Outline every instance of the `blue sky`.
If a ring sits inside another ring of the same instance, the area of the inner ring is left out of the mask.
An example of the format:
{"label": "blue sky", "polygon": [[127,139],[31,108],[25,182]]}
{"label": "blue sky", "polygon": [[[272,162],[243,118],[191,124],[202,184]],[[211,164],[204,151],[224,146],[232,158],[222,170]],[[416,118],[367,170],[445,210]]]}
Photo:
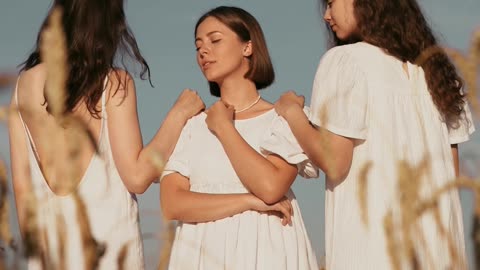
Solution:
{"label": "blue sky", "polygon": [[[196,65],[193,35],[193,28],[198,17],[207,10],[218,5],[233,5],[241,7],[252,13],[259,21],[264,31],[276,72],[276,81],[271,87],[261,92],[264,98],[274,102],[282,92],[292,89],[304,95],[308,104],[315,70],[319,60],[326,48],[326,44],[323,25],[316,0],[232,0],[228,1],[214,0],[137,0],[127,2],[127,18],[139,44],[141,50],[151,67],[154,88],[144,81],[136,80],[140,123],[145,144],[151,139],[159,126],[161,121],[183,88],[192,88],[198,90],[207,105],[211,104],[215,99],[209,95],[208,87]],[[0,9],[0,71],[15,70],[16,66],[24,60],[33,46],[39,27],[50,5],[50,0],[1,0]],[[472,32],[476,29],[480,29],[480,0],[421,0],[420,2],[428,18],[443,44],[464,51],[468,48]],[[323,242],[324,188],[323,177],[316,180],[305,180],[299,177],[293,187],[299,201],[308,232],[319,259],[323,254]],[[158,185],[153,185],[147,192],[139,197],[141,213],[141,225],[144,233],[157,233],[161,231],[161,223],[158,193]],[[154,269],[157,262],[159,246],[158,240],[149,238],[144,241],[148,269]],[[478,163],[480,144],[480,136],[478,131],[471,142],[460,146],[462,157],[467,160],[476,153]],[[8,135],[4,124],[0,124],[0,157],[8,161]],[[462,193],[462,199],[465,211],[466,236],[468,236],[471,222],[471,199],[469,195]],[[2,91],[0,95],[0,104],[9,103],[10,91]]]}

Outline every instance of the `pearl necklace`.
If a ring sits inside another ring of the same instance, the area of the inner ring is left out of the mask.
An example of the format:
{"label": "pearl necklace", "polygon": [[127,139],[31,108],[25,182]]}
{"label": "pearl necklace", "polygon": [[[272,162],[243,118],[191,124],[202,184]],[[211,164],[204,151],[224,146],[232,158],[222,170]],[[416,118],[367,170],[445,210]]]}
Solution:
{"label": "pearl necklace", "polygon": [[247,110],[251,108],[258,103],[261,98],[261,97],[259,94],[255,101],[246,107],[242,109],[238,110],[234,110],[235,113],[239,113]]}

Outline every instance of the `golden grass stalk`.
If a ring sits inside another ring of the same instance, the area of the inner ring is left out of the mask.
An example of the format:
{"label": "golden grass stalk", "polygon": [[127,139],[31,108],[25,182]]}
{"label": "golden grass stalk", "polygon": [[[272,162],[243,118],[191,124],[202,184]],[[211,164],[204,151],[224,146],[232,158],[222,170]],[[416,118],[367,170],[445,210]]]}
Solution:
{"label": "golden grass stalk", "polygon": [[[86,270],[96,269],[105,251],[105,247],[97,242],[93,236],[86,207],[83,201],[76,190],[76,184],[75,180],[80,179],[81,174],[77,165],[79,159],[78,154],[85,141],[97,148],[91,135],[85,125],[75,118],[65,112],[66,89],[66,85],[68,70],[66,48],[66,44],[61,22],[62,18],[62,9],[56,8],[52,12],[49,18],[49,25],[42,34],[41,39],[41,49],[42,61],[46,64],[47,76],[45,89],[45,93],[48,103],[49,111],[59,124],[59,128],[52,132],[51,141],[45,143],[50,146],[51,151],[49,156],[56,157],[52,165],[58,168],[64,168],[63,173],[57,174],[57,180],[58,188],[62,193],[71,194],[76,206],[76,213],[80,231]],[[66,148],[59,144],[62,140],[60,133],[68,136]],[[63,126],[67,126],[71,129],[63,129]]]}
{"label": "golden grass stalk", "polygon": [[15,76],[13,74],[7,73],[0,73],[0,89],[7,88],[8,88],[13,84],[15,80]]}
{"label": "golden grass stalk", "polygon": [[100,261],[100,258],[104,255],[106,247],[102,244],[98,243],[93,236],[90,226],[87,211],[84,203],[76,191],[73,195],[74,200],[77,207],[77,221],[79,224],[84,254],[85,264],[85,270],[92,270],[97,269]]}
{"label": "golden grass stalk", "polygon": [[58,247],[58,251],[59,265],[58,269],[67,269],[67,265],[66,261],[67,255],[65,244],[68,240],[67,234],[66,225],[64,218],[62,215],[57,214],[56,220],[56,224],[57,238],[59,243]]}
{"label": "golden grass stalk", "polygon": [[9,219],[9,212],[8,193],[7,174],[7,170],[4,162],[0,159],[0,240],[10,246],[13,246],[13,239],[10,228]]}
{"label": "golden grass stalk", "polygon": [[128,242],[123,245],[118,254],[117,259],[118,270],[129,270],[125,268],[125,262],[128,252],[129,244]]}
{"label": "golden grass stalk", "polygon": [[361,217],[364,224],[368,229],[369,224],[368,221],[368,203],[367,199],[368,191],[368,183],[367,181],[369,172],[372,167],[373,163],[371,161],[369,162],[368,162],[361,168],[358,181],[359,181],[358,196],[359,203],[359,207],[361,212]]}
{"label": "golden grass stalk", "polygon": [[163,245],[160,251],[160,256],[157,270],[165,270],[168,268],[170,255],[171,255],[171,251],[173,244],[175,236],[175,224],[172,222],[168,222],[164,220],[164,225],[163,227],[165,228],[161,236],[163,244]]}
{"label": "golden grass stalk", "polygon": [[67,80],[68,68],[67,61],[65,37],[62,26],[62,10],[59,8],[55,8],[50,15],[49,20],[49,25],[42,33],[41,37],[40,52],[42,56],[42,62],[46,65],[47,77],[45,88],[45,94],[51,114],[55,117],[62,117],[65,111],[65,87]]}

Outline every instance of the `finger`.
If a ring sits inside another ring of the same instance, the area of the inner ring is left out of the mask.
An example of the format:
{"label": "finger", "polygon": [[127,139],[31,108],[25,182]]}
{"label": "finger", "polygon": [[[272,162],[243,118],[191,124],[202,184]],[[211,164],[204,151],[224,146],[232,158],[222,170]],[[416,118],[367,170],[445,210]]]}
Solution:
{"label": "finger", "polygon": [[290,201],[287,200],[282,202],[289,213],[289,220],[288,224],[291,224],[291,222],[293,214],[293,208],[290,202]]}
{"label": "finger", "polygon": [[285,222],[281,222],[285,224],[282,225],[285,225],[289,223],[291,219],[290,211],[287,208],[280,204],[279,207],[280,212],[282,213],[284,217],[283,220]]}
{"label": "finger", "polygon": [[288,200],[286,200],[281,203],[283,203],[285,208],[288,209],[288,210],[291,216],[292,214],[292,206]]}

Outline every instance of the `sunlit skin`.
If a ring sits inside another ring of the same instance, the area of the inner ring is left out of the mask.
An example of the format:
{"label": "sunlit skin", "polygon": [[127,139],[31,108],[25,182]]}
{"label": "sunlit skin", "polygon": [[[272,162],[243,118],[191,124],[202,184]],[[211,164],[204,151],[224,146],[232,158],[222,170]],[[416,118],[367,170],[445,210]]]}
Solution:
{"label": "sunlit skin", "polygon": [[344,40],[352,38],[358,35],[357,21],[356,21],[354,13],[354,0],[329,0],[324,14],[324,20],[328,23],[332,30],[335,34],[340,40]]}
{"label": "sunlit skin", "polygon": [[[217,137],[221,143],[237,174],[244,184],[253,194],[204,194],[190,191],[188,178],[178,173],[169,174],[162,179],[160,193],[162,211],[167,219],[178,220],[186,222],[204,222],[222,219],[249,210],[275,212],[282,216],[282,224],[286,225],[291,222],[292,208],[290,201],[284,196],[297,174],[296,167],[288,164],[281,158],[272,156],[267,159],[256,152],[241,136],[233,125],[233,119],[245,119],[260,115],[272,109],[273,105],[265,101],[261,100],[250,109],[244,112],[236,114],[235,109],[241,109],[252,103],[259,95],[254,83],[250,80],[244,77],[249,68],[249,58],[253,52],[251,41],[242,42],[237,34],[215,18],[209,16],[198,26],[195,38],[196,57],[200,70],[208,81],[215,82],[220,86],[221,98],[206,110],[206,123],[208,127]],[[277,177],[280,173],[284,177]]]}

